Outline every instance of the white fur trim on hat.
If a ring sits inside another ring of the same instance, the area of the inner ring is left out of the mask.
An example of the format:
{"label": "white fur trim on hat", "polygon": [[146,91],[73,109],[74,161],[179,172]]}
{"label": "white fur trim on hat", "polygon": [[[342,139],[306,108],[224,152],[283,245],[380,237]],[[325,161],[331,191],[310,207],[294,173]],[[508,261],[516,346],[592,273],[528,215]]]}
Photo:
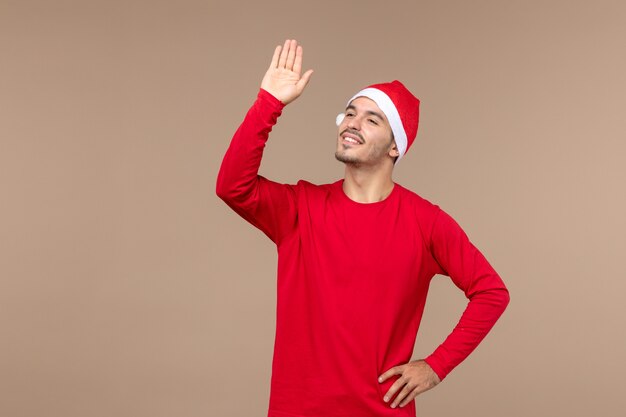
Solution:
{"label": "white fur trim on hat", "polygon": [[407,150],[407,137],[400,116],[396,107],[393,102],[387,94],[380,90],[375,88],[366,88],[355,94],[348,102],[347,106],[356,98],[361,96],[369,98],[373,100],[383,112],[386,116],[390,124],[399,153],[396,163],[400,160]]}

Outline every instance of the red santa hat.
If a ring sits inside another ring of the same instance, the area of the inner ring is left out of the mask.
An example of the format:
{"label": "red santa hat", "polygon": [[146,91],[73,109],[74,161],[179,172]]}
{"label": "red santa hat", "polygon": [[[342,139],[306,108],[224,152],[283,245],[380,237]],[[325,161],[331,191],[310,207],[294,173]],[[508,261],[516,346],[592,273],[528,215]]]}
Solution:
{"label": "red santa hat", "polygon": [[[360,91],[348,100],[346,107],[357,97],[366,97],[374,101],[387,118],[390,124],[399,153],[396,163],[399,161],[413,143],[417,133],[419,118],[419,106],[420,102],[398,79],[388,83],[373,84]],[[337,117],[336,121],[337,127],[342,121],[346,114],[340,113]]]}

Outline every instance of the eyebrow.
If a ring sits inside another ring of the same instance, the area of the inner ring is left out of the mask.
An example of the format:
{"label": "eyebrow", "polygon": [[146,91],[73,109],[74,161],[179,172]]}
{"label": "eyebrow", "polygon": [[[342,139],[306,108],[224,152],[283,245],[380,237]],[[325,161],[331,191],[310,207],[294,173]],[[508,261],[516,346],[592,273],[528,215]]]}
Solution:
{"label": "eyebrow", "polygon": [[[369,110],[365,112],[367,113],[366,114],[372,115],[377,117],[381,120],[384,120],[384,118],[380,113]],[[353,105],[351,104],[346,107],[346,110],[350,109],[355,110],[356,110],[356,107]]]}

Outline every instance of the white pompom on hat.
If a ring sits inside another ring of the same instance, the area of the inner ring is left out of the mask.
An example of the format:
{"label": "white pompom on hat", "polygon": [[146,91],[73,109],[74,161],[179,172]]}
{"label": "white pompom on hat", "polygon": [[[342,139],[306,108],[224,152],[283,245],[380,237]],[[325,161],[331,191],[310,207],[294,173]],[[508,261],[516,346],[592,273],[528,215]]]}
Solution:
{"label": "white pompom on hat", "polygon": [[[420,102],[398,79],[388,83],[373,84],[360,91],[348,100],[346,107],[357,97],[366,97],[374,101],[387,118],[390,124],[399,153],[396,163],[402,158],[414,141],[417,133],[419,121],[419,108]],[[335,120],[338,127],[345,117],[345,113],[340,113]]]}

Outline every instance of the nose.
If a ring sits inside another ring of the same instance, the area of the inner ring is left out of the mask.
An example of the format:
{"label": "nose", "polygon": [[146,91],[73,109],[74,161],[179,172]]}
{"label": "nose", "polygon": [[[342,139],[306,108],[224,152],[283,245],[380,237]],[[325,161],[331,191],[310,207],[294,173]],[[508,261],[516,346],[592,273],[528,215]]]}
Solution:
{"label": "nose", "polygon": [[349,117],[347,121],[347,127],[356,130],[360,130],[360,122],[357,117]]}

